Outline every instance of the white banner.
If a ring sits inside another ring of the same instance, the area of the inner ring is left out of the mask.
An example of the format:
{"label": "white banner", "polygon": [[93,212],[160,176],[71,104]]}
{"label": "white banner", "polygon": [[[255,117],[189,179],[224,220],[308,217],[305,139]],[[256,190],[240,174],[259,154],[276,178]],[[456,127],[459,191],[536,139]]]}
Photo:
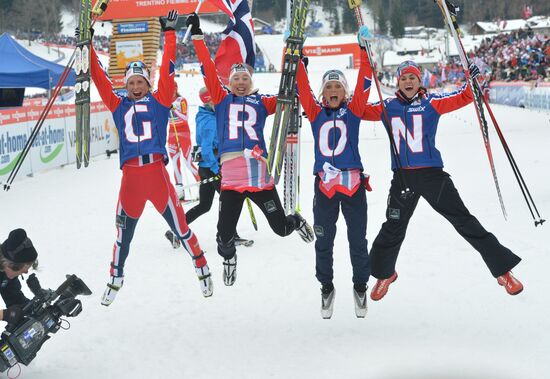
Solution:
{"label": "white banner", "polygon": [[[30,174],[51,168],[59,167],[76,161],[75,136],[75,105],[61,105],[52,107],[17,175],[18,179]],[[34,127],[42,110],[42,106],[28,106],[23,108],[17,108],[6,110],[0,110],[0,183],[6,182]],[[90,125],[91,143],[91,157],[103,154],[108,150],[118,149],[118,139],[112,115],[102,103],[91,103]]]}

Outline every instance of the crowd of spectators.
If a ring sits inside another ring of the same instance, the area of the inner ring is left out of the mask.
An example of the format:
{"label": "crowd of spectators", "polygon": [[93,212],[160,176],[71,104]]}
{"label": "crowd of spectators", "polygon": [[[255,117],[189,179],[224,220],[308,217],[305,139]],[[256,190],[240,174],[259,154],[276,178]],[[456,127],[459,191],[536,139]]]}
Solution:
{"label": "crowd of spectators", "polygon": [[[181,69],[184,64],[193,63],[198,63],[198,59],[192,43],[183,44],[179,43],[177,45],[177,51],[176,68]],[[220,33],[204,33],[204,39],[213,59],[218,50],[222,40]],[[267,70],[265,60],[261,51],[257,46],[256,51],[256,55],[255,70],[261,72]],[[183,39],[184,32],[177,35],[179,40]]]}
{"label": "crowd of spectators", "polygon": [[546,35],[535,33],[530,29],[525,30],[520,30],[505,34],[503,33],[491,38],[485,38],[479,47],[469,54],[487,66],[479,68],[489,73],[489,80],[510,81],[548,81],[550,73],[549,71],[550,51],[550,38]]}
{"label": "crowd of spectators", "polygon": [[[16,34],[16,39],[23,40],[21,39],[36,41],[40,43],[57,45],[62,46],[76,46],[76,39],[74,36],[60,35],[54,35],[34,32],[30,35],[27,33],[20,33]],[[108,53],[109,49],[111,37],[109,36],[99,36],[95,35],[93,39],[94,47],[97,51],[104,52]]]}
{"label": "crowd of spectators", "polygon": [[[485,37],[480,45],[468,53],[469,59],[477,65],[483,75],[484,85],[492,81],[530,81],[536,84],[550,81],[550,38],[546,35],[534,33],[531,29],[514,31],[510,33],[502,33],[492,37]],[[424,67],[422,80],[422,85],[427,88],[440,88],[449,85],[459,86],[466,80],[459,58],[454,56],[452,63],[444,64],[438,64],[430,68]],[[379,80],[389,86],[395,86],[395,73],[391,70],[380,71]]]}

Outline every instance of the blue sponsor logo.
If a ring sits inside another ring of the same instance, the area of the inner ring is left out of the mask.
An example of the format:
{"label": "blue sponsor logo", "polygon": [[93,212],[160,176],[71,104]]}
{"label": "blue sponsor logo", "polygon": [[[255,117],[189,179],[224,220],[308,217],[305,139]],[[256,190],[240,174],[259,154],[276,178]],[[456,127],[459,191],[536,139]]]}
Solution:
{"label": "blue sponsor logo", "polygon": [[144,33],[148,32],[148,23],[146,22],[136,22],[132,23],[128,23],[118,24],[118,33],[121,34],[125,34]]}

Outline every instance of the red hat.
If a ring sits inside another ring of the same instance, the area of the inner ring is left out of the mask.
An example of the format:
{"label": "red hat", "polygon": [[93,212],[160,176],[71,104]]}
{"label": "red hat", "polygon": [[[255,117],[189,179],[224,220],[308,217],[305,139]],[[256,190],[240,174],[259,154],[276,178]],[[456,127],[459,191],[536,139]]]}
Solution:
{"label": "red hat", "polygon": [[206,104],[212,101],[211,95],[210,94],[208,90],[199,93],[200,98],[203,103]]}
{"label": "red hat", "polygon": [[421,73],[420,68],[415,62],[411,60],[408,60],[403,62],[398,66],[396,74],[397,78],[398,82],[403,74],[411,73],[418,77],[419,80],[421,80]]}

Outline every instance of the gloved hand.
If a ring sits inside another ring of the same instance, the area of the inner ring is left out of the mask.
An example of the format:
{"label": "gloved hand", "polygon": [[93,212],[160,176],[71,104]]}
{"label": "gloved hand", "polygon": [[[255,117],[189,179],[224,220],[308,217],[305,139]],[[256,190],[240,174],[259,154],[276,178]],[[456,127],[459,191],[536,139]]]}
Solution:
{"label": "gloved hand", "polygon": [[475,80],[479,75],[480,77],[480,71],[478,67],[473,63],[471,63],[468,68],[468,69],[470,73],[470,77]]}
{"label": "gloved hand", "polygon": [[362,25],[359,29],[357,36],[358,44],[363,47],[366,46],[366,41],[372,37],[368,27],[366,25]]}
{"label": "gloved hand", "polygon": [[5,321],[9,324],[17,324],[23,316],[22,308],[16,305],[13,305],[4,310],[3,311],[3,321]]}
{"label": "gloved hand", "polygon": [[178,20],[178,14],[177,10],[174,9],[170,11],[169,12],[165,19],[164,17],[159,18],[160,23],[163,31],[166,32],[166,31],[175,30],[176,25]]}
{"label": "gloved hand", "polygon": [[187,27],[191,27],[191,35],[202,35],[203,33],[201,29],[200,28],[200,21],[199,16],[195,13],[193,13],[187,17],[186,23]]}
{"label": "gloved hand", "polygon": [[309,59],[308,57],[304,55],[303,50],[301,50],[300,53],[300,58],[304,64],[304,65],[307,71],[307,68],[309,63]]}

